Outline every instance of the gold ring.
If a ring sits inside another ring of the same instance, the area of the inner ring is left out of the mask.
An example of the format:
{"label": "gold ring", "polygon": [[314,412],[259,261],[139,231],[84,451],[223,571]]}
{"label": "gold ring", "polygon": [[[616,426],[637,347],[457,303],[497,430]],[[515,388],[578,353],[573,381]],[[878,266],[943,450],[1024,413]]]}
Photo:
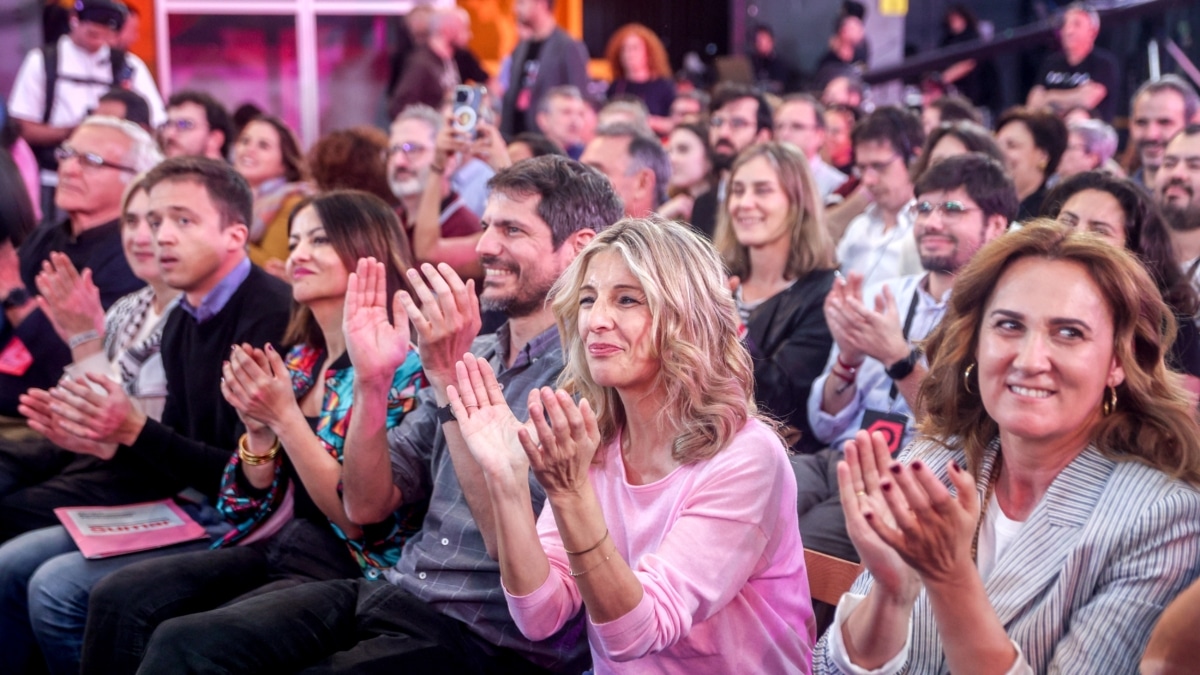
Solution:
{"label": "gold ring", "polygon": [[856,496],[866,496],[867,492],[862,490],[855,492]]}

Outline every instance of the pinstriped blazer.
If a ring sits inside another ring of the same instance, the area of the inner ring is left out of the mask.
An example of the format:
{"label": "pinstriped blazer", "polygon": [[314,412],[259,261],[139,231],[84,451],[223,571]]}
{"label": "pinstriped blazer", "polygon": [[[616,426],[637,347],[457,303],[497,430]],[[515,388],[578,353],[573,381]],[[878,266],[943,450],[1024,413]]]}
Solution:
{"label": "pinstriped blazer", "polygon": [[[1115,462],[1091,446],[1062,471],[998,560],[984,587],[1008,636],[1020,646],[1028,663],[1036,673],[1135,673],[1152,627],[1167,604],[1200,574],[1200,491],[1157,470],[1136,462]],[[912,644],[904,673],[949,673],[936,623],[924,590],[914,606]],[[953,458],[965,467],[964,452],[947,450],[924,438],[908,446],[903,462],[919,458],[949,486],[946,464]],[[814,652],[814,673],[840,672],[828,656],[826,634]],[[990,477],[1000,445],[994,441],[985,456],[980,475]],[[873,583],[869,573],[863,572],[850,592],[864,595]],[[987,480],[977,481],[981,500]]]}

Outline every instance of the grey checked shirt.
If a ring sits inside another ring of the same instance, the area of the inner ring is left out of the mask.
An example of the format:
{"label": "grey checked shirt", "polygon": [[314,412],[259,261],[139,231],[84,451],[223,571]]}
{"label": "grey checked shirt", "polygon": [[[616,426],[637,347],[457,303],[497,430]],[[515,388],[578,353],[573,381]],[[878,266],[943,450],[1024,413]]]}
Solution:
{"label": "grey checked shirt", "polygon": [[[419,391],[417,407],[403,418],[402,424],[388,432],[394,483],[400,488],[407,502],[429,498],[429,509],[420,531],[406,542],[399,564],[384,573],[388,580],[429,603],[434,609],[463,623],[487,643],[511,649],[541,666],[560,671],[586,653],[587,643],[581,621],[572,621],[550,639],[534,643],[522,635],[510,615],[501,585],[498,562],[490,558],[457,479],[441,426],[436,419],[436,403],[432,387]],[[563,367],[563,354],[556,326],[535,337],[519,354],[511,368],[505,368],[509,324],[505,324],[494,334],[476,338],[470,352],[489,361],[504,389],[505,398],[517,419],[527,418],[527,392],[540,386],[553,386]],[[546,495],[531,473],[529,478],[535,516],[541,511]]]}

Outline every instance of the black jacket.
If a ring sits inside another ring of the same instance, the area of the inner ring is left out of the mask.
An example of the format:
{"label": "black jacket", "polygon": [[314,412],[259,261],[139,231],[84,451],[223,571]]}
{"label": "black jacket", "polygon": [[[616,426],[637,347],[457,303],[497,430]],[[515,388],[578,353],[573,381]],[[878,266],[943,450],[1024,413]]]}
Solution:
{"label": "black jacket", "polygon": [[823,304],[835,278],[834,270],[817,270],[796,281],[792,286],[765,301],[751,313],[747,328],[746,341],[754,362],[755,394],[759,407],[799,431],[802,435],[792,448],[800,452],[813,452],[825,446],[812,434],[807,415],[807,403],[813,382],[823,371],[833,344],[823,310]]}

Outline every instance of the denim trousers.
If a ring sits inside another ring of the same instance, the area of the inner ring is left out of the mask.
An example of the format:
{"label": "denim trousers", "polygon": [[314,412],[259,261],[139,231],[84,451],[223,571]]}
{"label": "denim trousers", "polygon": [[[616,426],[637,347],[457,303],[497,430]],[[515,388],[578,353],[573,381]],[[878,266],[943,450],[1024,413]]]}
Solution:
{"label": "denim trousers", "polygon": [[[0,673],[22,673],[29,665],[39,646],[51,673],[78,673],[90,593],[93,586],[106,575],[133,563],[182,552],[207,549],[212,543],[208,540],[189,542],[170,547],[109,558],[92,560],[84,558],[63,526],[52,526],[28,532],[4,543],[0,548]],[[210,536],[218,536],[229,529],[213,508],[188,506],[184,509],[206,528]]]}

